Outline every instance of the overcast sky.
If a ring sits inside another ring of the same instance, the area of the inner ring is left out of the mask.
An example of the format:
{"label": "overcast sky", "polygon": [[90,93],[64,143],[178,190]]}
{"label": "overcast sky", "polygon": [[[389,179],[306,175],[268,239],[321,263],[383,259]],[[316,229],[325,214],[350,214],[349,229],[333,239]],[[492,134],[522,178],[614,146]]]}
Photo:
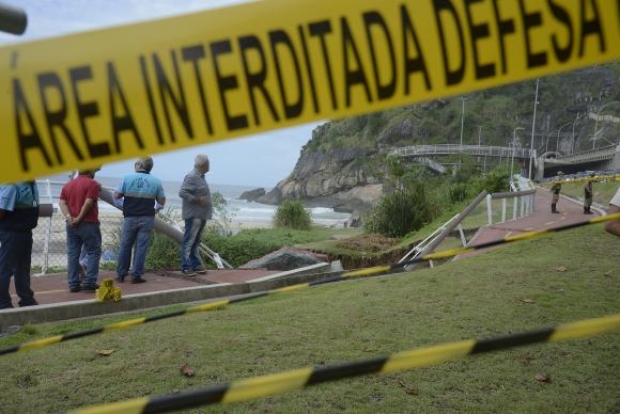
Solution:
{"label": "overcast sky", "polygon": [[[198,153],[207,153],[211,161],[211,171],[208,178],[211,183],[241,185],[271,188],[291,172],[300,154],[301,147],[309,141],[313,129],[320,124],[314,123],[209,145],[195,146],[188,149],[154,155],[155,166],[153,174],[167,181],[181,180],[186,172],[192,168],[194,155]],[[245,3],[249,0],[0,0],[4,3],[22,8],[28,13],[28,28],[24,35],[16,36],[0,33],[0,45],[16,42],[38,39],[116,25],[130,23],[208,9]],[[133,160],[104,165],[100,176],[119,177],[133,170]]]}

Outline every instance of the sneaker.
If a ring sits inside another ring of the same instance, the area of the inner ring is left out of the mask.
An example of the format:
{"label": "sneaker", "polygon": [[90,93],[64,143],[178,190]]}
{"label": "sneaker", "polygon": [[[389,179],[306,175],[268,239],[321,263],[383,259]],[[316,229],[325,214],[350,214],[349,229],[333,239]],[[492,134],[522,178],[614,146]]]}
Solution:
{"label": "sneaker", "polygon": [[193,269],[192,268],[193,272],[200,274],[206,274],[207,272],[207,270],[205,268],[201,267],[197,268]]}
{"label": "sneaker", "polygon": [[100,288],[98,284],[93,284],[95,285],[82,285],[81,290],[86,291],[94,291]]}
{"label": "sneaker", "polygon": [[70,288],[69,286],[69,291],[72,293],[80,292],[81,288],[80,286],[71,286]]}
{"label": "sneaker", "polygon": [[186,276],[195,276],[196,274],[196,272],[192,270],[188,269],[182,269],[181,273]]}
{"label": "sneaker", "polygon": [[146,280],[140,277],[136,278],[132,278],[130,282],[132,284],[139,284],[146,283]]}
{"label": "sneaker", "polygon": [[125,276],[117,276],[114,280],[119,283],[124,283],[125,279]]}

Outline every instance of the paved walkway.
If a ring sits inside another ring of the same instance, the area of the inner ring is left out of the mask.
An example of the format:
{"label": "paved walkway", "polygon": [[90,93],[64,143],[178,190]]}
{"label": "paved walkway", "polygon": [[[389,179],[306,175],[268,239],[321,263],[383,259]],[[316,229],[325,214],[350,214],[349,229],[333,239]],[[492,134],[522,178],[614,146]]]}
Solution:
{"label": "paved walkway", "polygon": [[[535,196],[535,202],[534,211],[531,215],[515,220],[483,227],[476,234],[470,241],[471,246],[501,239],[507,236],[533,231],[541,231],[563,226],[574,223],[585,221],[594,217],[602,215],[602,211],[596,208],[592,208],[593,215],[587,215],[583,213],[583,204],[579,201],[564,196],[563,195],[556,206],[560,214],[555,214],[551,213],[551,194],[548,190],[538,187]],[[474,252],[463,256],[468,256],[479,252]]]}
{"label": "paved walkway", "polygon": [[[205,275],[198,275],[191,277],[184,276],[179,272],[148,272],[142,276],[147,282],[142,284],[120,283],[114,282],[114,286],[121,287],[123,299],[119,302],[100,302],[96,300],[94,292],[69,292],[66,273],[37,276],[32,276],[31,283],[38,306],[0,310],[0,333],[9,326],[80,318],[105,315],[122,312],[129,312],[181,303],[200,302],[250,293],[256,291],[273,289],[287,282],[278,279],[277,275],[283,275],[283,272],[260,270],[229,269],[225,270],[211,270]],[[100,282],[105,279],[114,279],[115,271],[101,270],[99,277]],[[19,302],[12,283],[11,291],[14,307]],[[272,274],[275,280],[269,280]],[[292,284],[296,279],[291,277]]]}
{"label": "paved walkway", "polygon": [[[114,286],[121,287],[123,296],[183,289],[207,285],[226,284],[242,284],[254,279],[261,278],[268,275],[278,273],[278,271],[232,269],[230,270],[211,270],[205,275],[198,275],[191,277],[184,276],[179,272],[148,272],[143,276],[147,283],[139,284],[131,284],[128,277],[124,283],[114,282]],[[33,276],[31,282],[32,288],[35,293],[35,297],[39,304],[52,304],[87,300],[96,298],[94,292],[83,292],[71,293],[68,289],[66,272],[39,276]],[[117,275],[114,271],[106,270],[100,270],[99,280],[112,279]],[[18,300],[14,290],[14,285],[12,282],[11,291],[14,307]]]}

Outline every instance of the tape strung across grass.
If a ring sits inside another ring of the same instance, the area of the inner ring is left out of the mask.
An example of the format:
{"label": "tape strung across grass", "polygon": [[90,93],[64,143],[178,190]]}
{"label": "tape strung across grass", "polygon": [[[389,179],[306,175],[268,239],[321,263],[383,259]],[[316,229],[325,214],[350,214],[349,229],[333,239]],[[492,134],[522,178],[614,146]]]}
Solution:
{"label": "tape strung across grass", "polygon": [[16,352],[33,350],[49,346],[53,344],[97,334],[120,331],[141,324],[199,312],[205,312],[223,308],[233,303],[242,302],[274,294],[304,289],[310,287],[337,282],[356,277],[367,277],[387,274],[403,270],[406,266],[420,262],[452,257],[461,254],[503,244],[535,238],[562,231],[613,220],[620,219],[620,213],[594,218],[589,220],[542,231],[535,231],[507,237],[497,240],[484,243],[475,246],[452,249],[431,254],[404,262],[390,265],[373,267],[350,271],[326,273],[325,275],[335,275],[326,279],[308,283],[303,283],[264,292],[255,293],[232,299],[224,299],[179,311],[148,317],[137,318],[102,327],[74,333],[49,337],[10,347],[0,349],[0,356]]}
{"label": "tape strung across grass", "polygon": [[538,343],[554,342],[594,336],[620,330],[620,314],[563,324],[556,327],[479,340],[466,340],[401,352],[385,357],[350,362],[328,367],[311,367],[294,370],[222,384],[188,392],[171,394],[159,397],[141,398],[76,410],[71,412],[80,414],[129,413],[156,413],[214,404],[224,404],[250,400],[305,388],[317,384],[370,374],[388,374],[436,364],[473,355],[518,347]]}

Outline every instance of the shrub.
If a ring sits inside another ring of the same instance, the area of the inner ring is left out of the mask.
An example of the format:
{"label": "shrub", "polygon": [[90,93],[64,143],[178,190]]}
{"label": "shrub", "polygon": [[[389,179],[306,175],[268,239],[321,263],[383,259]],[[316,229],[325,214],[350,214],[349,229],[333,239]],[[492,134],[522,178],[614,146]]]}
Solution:
{"label": "shrub", "polygon": [[[145,262],[145,267],[152,269],[175,269],[180,267],[180,244],[171,238],[157,231],[153,231],[150,242]],[[164,212],[159,214],[159,218],[172,226],[174,223],[174,209],[169,207]],[[120,241],[120,230],[119,232],[119,239]],[[117,246],[121,246],[119,242]]]}
{"label": "shrub", "polygon": [[432,219],[432,204],[427,198],[424,184],[415,180],[389,194],[384,195],[365,220],[364,227],[367,232],[378,233],[388,237],[401,237],[412,231],[417,230]]}
{"label": "shrub", "polygon": [[448,191],[448,198],[450,204],[456,204],[462,202],[468,198],[468,187],[466,183],[458,182],[457,183],[453,183],[449,186]]}
{"label": "shrub", "polygon": [[175,269],[180,267],[180,244],[176,241],[169,237],[156,231],[152,235],[150,245],[145,262],[145,267],[152,269]]}
{"label": "shrub", "polygon": [[274,227],[279,228],[287,228],[299,230],[309,230],[311,226],[311,218],[310,214],[300,201],[294,200],[286,200],[280,205],[278,207],[274,217]]}

